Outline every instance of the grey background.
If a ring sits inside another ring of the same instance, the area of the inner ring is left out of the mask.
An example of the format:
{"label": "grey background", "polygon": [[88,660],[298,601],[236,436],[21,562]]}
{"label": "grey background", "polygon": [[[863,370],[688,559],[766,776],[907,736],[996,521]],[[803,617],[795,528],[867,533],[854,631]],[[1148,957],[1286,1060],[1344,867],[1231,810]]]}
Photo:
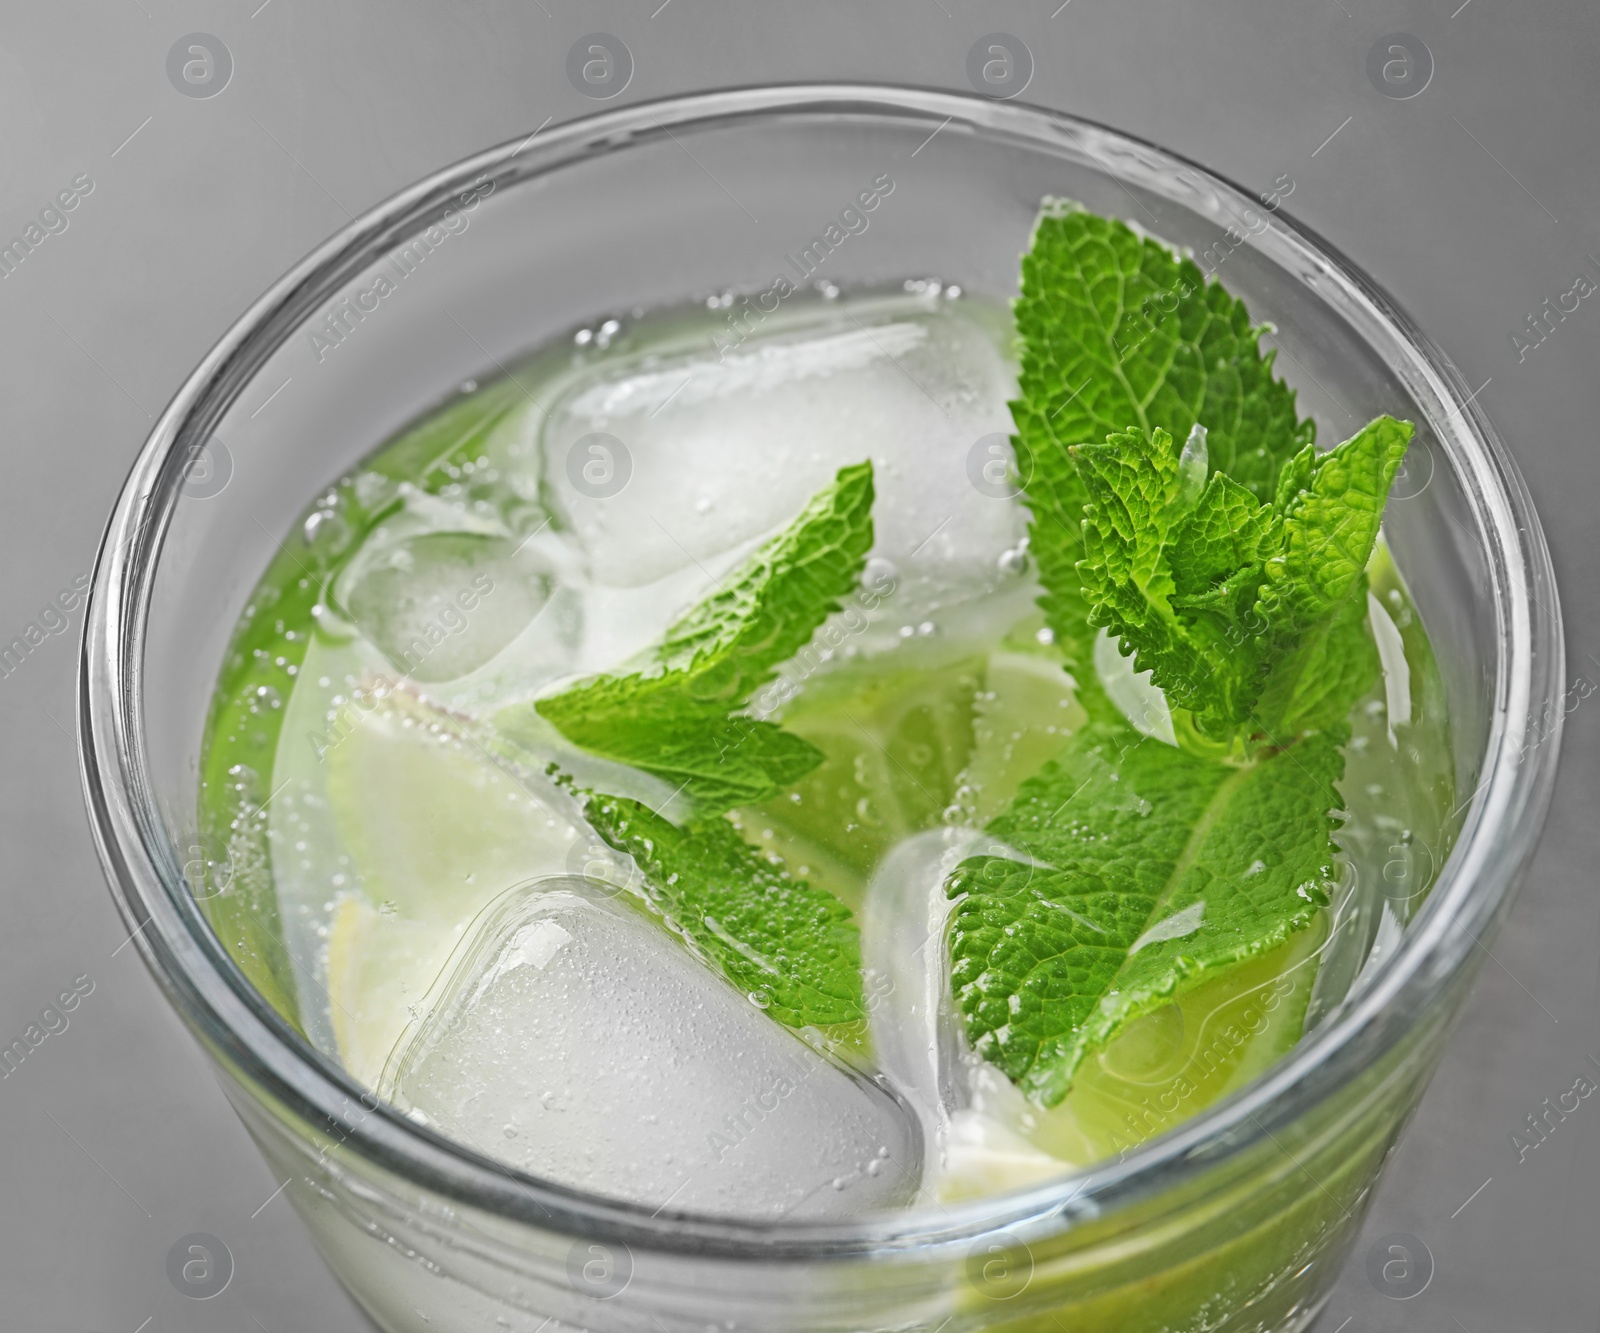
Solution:
{"label": "grey background", "polygon": [[[1600,301],[1587,301],[1522,361],[1508,338],[1541,303],[1598,270],[1600,18],[1588,0],[1082,0],[976,4],[953,0],[740,4],[710,0],[321,3],[306,0],[10,0],[0,21],[0,233],[9,237],[83,172],[96,186],[56,234],[0,286],[0,640],[8,640],[91,564],[104,517],[155,414],[215,338],[272,279],[340,224],[418,177],[479,148],[608,106],[716,86],[821,78],[965,88],[968,47],[996,29],[1022,38],[1036,63],[1026,100],[1103,120],[1188,155],[1260,191],[1286,172],[1296,184],[1285,206],[1366,266],[1445,346],[1499,424],[1529,483],[1554,549],[1568,627],[1569,677],[1600,681],[1600,593],[1591,559],[1600,480],[1594,432]],[[93,978],[93,994],[0,1088],[0,1324],[9,1330],[345,1332],[369,1327],[323,1265],[130,945],[104,887],[81,809],[72,732],[77,615],[0,684],[0,1037],[12,1041],[77,977]],[[1327,1333],[1373,1330],[1595,1330],[1600,1316],[1600,1098],[1589,1101],[1521,1163],[1510,1133],[1600,1056],[1596,1019],[1598,826],[1593,807],[1600,701],[1572,713],[1551,823],[1513,918],[1487,958],[1475,995],[1319,1327]],[[1437,1262],[1430,1287],[1411,1301],[1385,1299],[1366,1280],[1366,1248],[1395,1230],[1423,1238]],[[167,1250],[191,1231],[222,1236],[236,1260],[232,1285],[213,1301],[186,1300],[166,1280]],[[599,29],[631,47],[635,75],[615,103],[580,97],[564,73],[574,39]],[[1435,57],[1433,82],[1414,100],[1386,100],[1366,77],[1369,48],[1395,31],[1419,35]],[[227,88],[204,101],[178,95],[166,75],[174,40],[198,30],[222,37],[235,65]]]}

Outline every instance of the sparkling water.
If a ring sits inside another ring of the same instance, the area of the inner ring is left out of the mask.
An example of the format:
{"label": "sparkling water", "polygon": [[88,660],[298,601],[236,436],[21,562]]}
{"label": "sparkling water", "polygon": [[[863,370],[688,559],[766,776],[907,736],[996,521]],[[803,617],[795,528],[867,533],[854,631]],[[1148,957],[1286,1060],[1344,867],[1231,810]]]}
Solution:
{"label": "sparkling water", "polygon": [[[923,280],[892,292],[798,294],[739,346],[718,351],[718,306],[669,312],[544,349],[519,369],[509,403],[472,457],[402,471],[375,458],[310,512],[304,537],[331,571],[303,619],[276,622],[299,665],[257,712],[279,727],[269,757],[236,783],[272,799],[234,818],[234,844],[258,825],[305,1030],[313,1041],[416,1120],[528,1174],[647,1206],[765,1218],[843,1216],[1028,1184],[1130,1149],[1251,1079],[1299,1038],[1291,1009],[1319,1023],[1395,940],[1443,858],[1452,806],[1447,722],[1427,640],[1398,573],[1379,548],[1369,609],[1385,679],[1356,712],[1345,777],[1342,883],[1320,927],[1135,1022],[1084,1065],[1064,1102],[1042,1111],[968,1048],[949,993],[944,882],[956,862],[987,846],[980,829],[1083,723],[1073,681],[1052,655],[1026,546],[1027,512],[1000,469],[1016,378],[1005,308]],[[874,463],[876,540],[856,604],[843,607],[751,706],[820,748],[825,762],[774,801],[732,813],[743,836],[852,908],[860,925],[871,1038],[846,1051],[825,1034],[784,1029],[692,952],[648,904],[636,865],[597,836],[552,767],[675,818],[684,802],[667,782],[579,753],[526,705],[561,682],[625,666],[849,463]],[[1172,743],[1166,700],[1102,635],[1094,663],[1112,700],[1142,732]],[[456,405],[506,387],[466,387]]]}

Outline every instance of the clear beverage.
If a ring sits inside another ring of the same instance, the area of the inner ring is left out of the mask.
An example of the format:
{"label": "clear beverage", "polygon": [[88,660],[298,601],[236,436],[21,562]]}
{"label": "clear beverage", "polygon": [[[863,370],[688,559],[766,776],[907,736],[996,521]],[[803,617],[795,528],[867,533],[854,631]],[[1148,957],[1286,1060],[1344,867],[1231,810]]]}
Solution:
{"label": "clear beverage", "polygon": [[[1337,860],[1311,927],[1136,1017],[1078,1066],[1068,1094],[1042,1105],[975,1051],[952,997],[949,876],[994,840],[983,830],[1088,724],[1079,690],[1046,622],[1022,489],[993,467],[1017,391],[1015,331],[1006,306],[924,279],[894,289],[799,291],[761,321],[730,319],[730,298],[581,329],[490,382],[470,383],[312,503],[247,608],[214,703],[201,794],[213,922],[251,976],[318,1048],[418,1122],[537,1177],[650,1207],[755,1219],[854,1217],[1018,1189],[1123,1154],[1246,1084],[1302,1039],[1395,944],[1451,844],[1454,771],[1439,671],[1401,574],[1380,544],[1371,560],[1368,623],[1383,669],[1348,721]],[[864,1018],[836,1024],[776,1022],[769,995],[718,968],[716,917],[686,931],[641,863],[587,819],[580,788],[631,798],[667,821],[686,816],[683,793],[658,774],[586,753],[540,719],[533,703],[570,683],[640,661],[686,612],[718,592],[838,471],[871,461],[874,541],[850,596],[752,698],[746,712],[814,745],[821,763],[762,801],[729,806],[724,821],[783,878],[839,903],[858,927]],[[1175,743],[1169,702],[1102,631],[1091,660],[1098,686],[1151,745]]]}

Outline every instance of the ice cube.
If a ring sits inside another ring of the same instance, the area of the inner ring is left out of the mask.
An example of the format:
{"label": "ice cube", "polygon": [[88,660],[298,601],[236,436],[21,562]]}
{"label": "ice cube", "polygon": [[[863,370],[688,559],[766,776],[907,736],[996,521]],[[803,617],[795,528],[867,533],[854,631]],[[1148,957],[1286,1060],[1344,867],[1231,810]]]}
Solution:
{"label": "ice cube", "polygon": [[880,1064],[934,1132],[926,1136],[929,1150],[937,1151],[942,1126],[960,1099],[954,1079],[956,1049],[949,995],[944,932],[951,905],[942,888],[949,874],[982,836],[971,829],[939,828],[916,834],[899,842],[880,864],[869,885],[863,915],[863,946],[872,1033]]}
{"label": "ice cube", "polygon": [[869,885],[864,912],[863,942],[872,1032],[882,1067],[917,1112],[923,1127],[922,1197],[934,1200],[981,1195],[1054,1178],[1066,1169],[1063,1162],[1031,1143],[1023,1130],[1031,1115],[1021,1094],[967,1046],[950,993],[946,930],[952,904],[943,889],[950,874],[967,856],[1021,856],[979,829],[949,827],[923,832],[901,842],[883,861]]}
{"label": "ice cube", "polygon": [[551,597],[552,574],[524,544],[509,536],[463,531],[426,531],[392,535],[379,530],[340,575],[336,588],[338,606],[404,675],[426,683],[462,678],[490,660],[526,630]]}
{"label": "ice cube", "polygon": [[[1007,402],[1016,384],[1005,350],[1009,321],[1001,309],[968,297],[955,302],[910,296],[819,302],[797,297],[740,344],[718,355],[709,336],[654,343],[641,331],[637,352],[597,359],[554,406],[542,432],[544,484],[591,558],[597,582],[634,588],[714,558],[789,522],[840,467],[871,459],[876,469],[875,555],[897,569],[896,608],[906,623],[919,624],[941,603],[986,595],[1009,577],[996,562],[1025,532],[1026,514],[1014,497],[981,491],[969,478],[968,455],[980,440],[1000,437],[1011,428]],[[583,471],[584,452],[600,434],[621,442],[627,461],[627,482],[592,483]]]}
{"label": "ice cube", "polygon": [[396,1105],[441,1132],[539,1178],[647,1206],[751,1218],[821,1218],[851,1216],[904,1204],[916,1191],[922,1153],[917,1120],[885,1087],[834,1064],[763,1013],[616,888],[580,877],[551,877],[518,887],[496,902],[458,952],[420,1020],[385,1072],[382,1090]]}

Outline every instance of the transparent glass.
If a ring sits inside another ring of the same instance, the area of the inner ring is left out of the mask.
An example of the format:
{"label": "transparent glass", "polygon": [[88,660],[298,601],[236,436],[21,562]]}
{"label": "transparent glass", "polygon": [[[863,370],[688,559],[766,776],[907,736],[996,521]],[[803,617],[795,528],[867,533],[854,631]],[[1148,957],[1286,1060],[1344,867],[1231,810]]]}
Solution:
{"label": "transparent glass", "polygon": [[[148,965],[221,1070],[232,1101],[337,1273],[387,1330],[537,1329],[545,1319],[594,1330],[1071,1328],[1075,1330],[1300,1329],[1314,1317],[1351,1243],[1381,1164],[1422,1092],[1474,971],[1476,944],[1502,917],[1542,820],[1558,750],[1563,643],[1548,554],[1520,478],[1446,357],[1355,267],[1287,215],[1196,166],[1103,127],[1025,107],[905,89],[797,87],[712,94],[613,111],[483,153],[407,190],[333,237],[264,295],[209,354],[160,418],[119,499],[97,567],[84,645],[80,716],[85,790],[107,876]],[[637,1209],[521,1176],[394,1113],[303,1040],[252,988],[208,927],[184,873],[195,843],[197,760],[206,711],[229,633],[278,540],[310,499],[393,431],[456,385],[597,318],[728,290],[756,292],[884,174],[896,184],[865,232],[832,249],[823,277],[854,286],[927,276],[1006,299],[1042,196],[1071,196],[1192,251],[1272,326],[1281,368],[1331,443],[1381,411],[1414,418],[1420,434],[1387,521],[1388,540],[1433,639],[1448,696],[1464,822],[1430,897],[1399,947],[1282,1063],[1237,1095],[1119,1159],[1025,1192],[854,1222],[757,1225]]]}

